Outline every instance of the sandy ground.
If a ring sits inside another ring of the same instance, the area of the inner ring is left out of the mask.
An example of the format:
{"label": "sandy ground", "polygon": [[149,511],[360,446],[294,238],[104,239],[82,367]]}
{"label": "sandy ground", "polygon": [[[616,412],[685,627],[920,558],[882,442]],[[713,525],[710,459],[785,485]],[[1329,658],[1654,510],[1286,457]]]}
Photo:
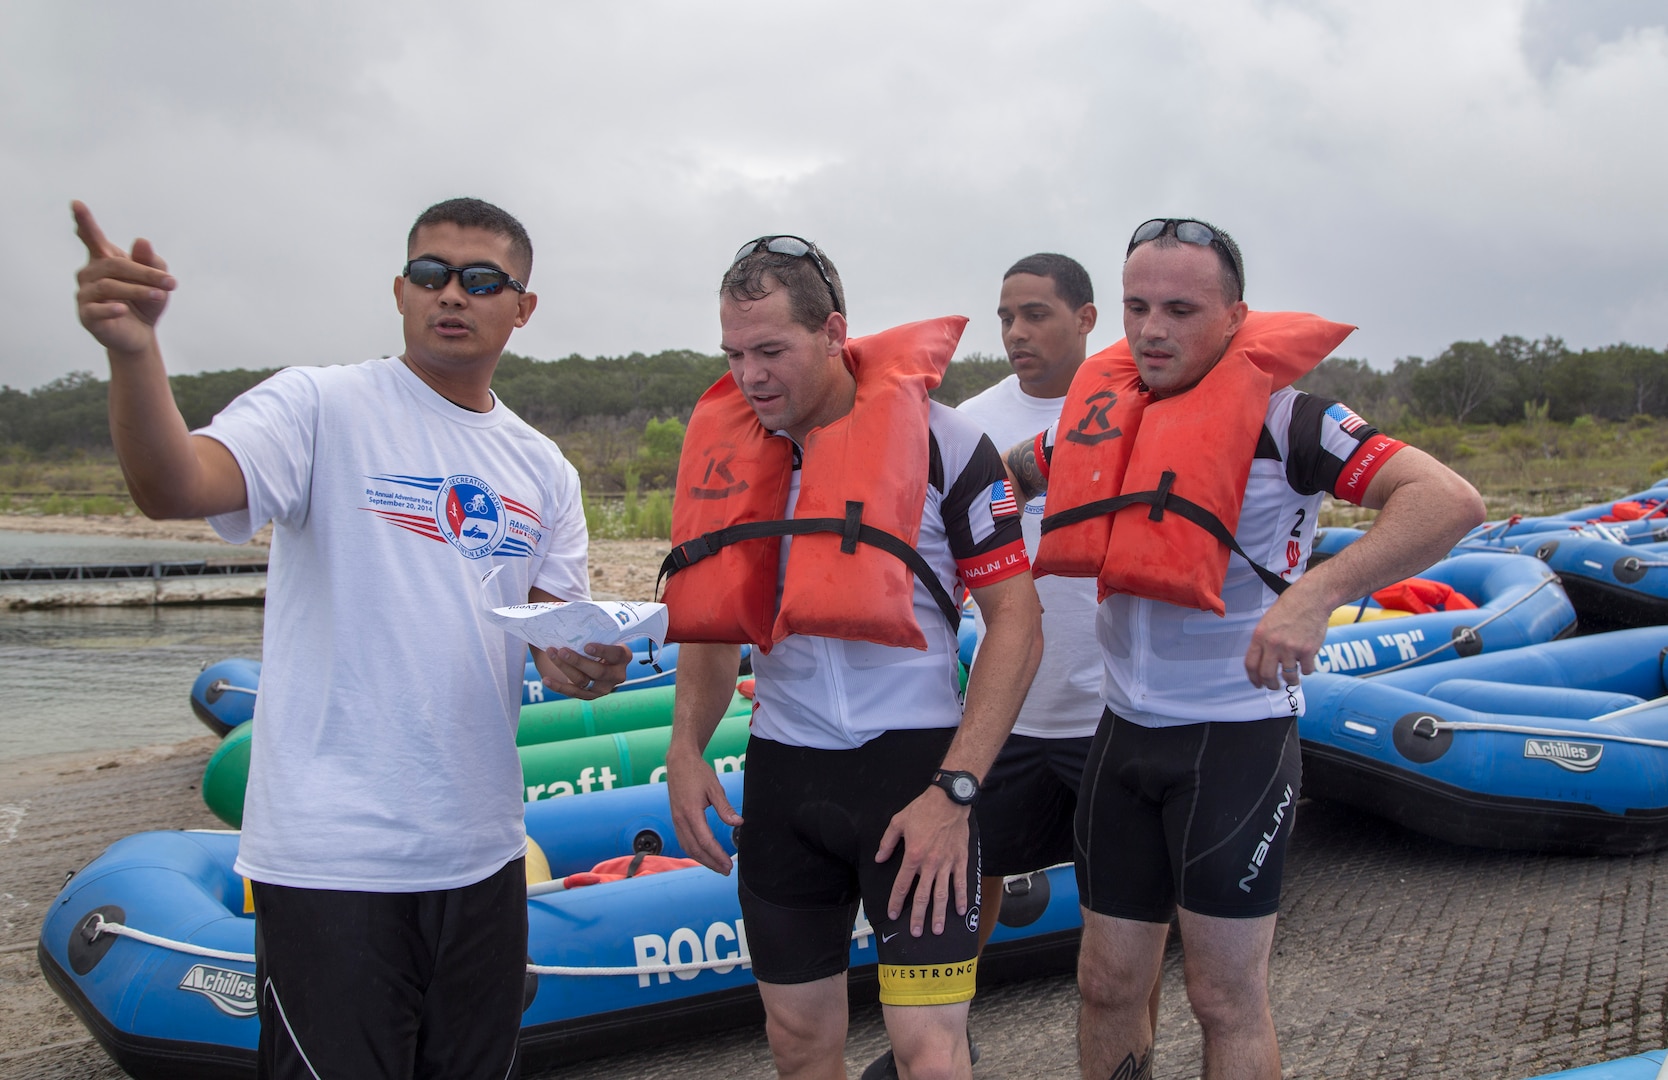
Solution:
{"label": "sandy ground", "polygon": [[[219,539],[203,520],[155,521],[141,517],[34,515],[0,514],[0,531],[106,536],[140,539],[215,543]],[[590,572],[593,595],[602,598],[642,600],[652,599],[659,566],[670,545],[662,540],[592,540],[590,550]],[[258,532],[252,544],[264,547],[270,543],[271,525]],[[248,555],[249,546],[225,545],[228,558]]]}
{"label": "sandy ground", "polygon": [[[1273,961],[1272,998],[1287,1078],[1513,1080],[1662,1047],[1668,991],[1668,940],[1653,915],[1668,868],[1668,852],[1629,858],[1552,857],[1478,851],[1424,839],[1346,810],[1306,801],[1299,808]],[[0,1076],[52,1080],[118,1080],[122,1075],[43,981],[33,953],[41,916],[67,875],[126,834],[152,828],[216,827],[196,788],[215,739],[205,736],[179,745],[0,765]],[[972,1008],[971,1027],[985,1052],[974,1077],[1074,1077],[1075,979],[1062,975],[981,991]],[[762,1031],[756,1024],[654,1049],[624,1044],[617,1055],[528,1074],[528,1080],[722,1080],[773,1075]],[[1199,1029],[1186,1008],[1180,949],[1172,945],[1166,956],[1155,1076],[1193,1077],[1200,1068]],[[855,1009],[845,1058],[851,1078],[886,1044],[878,1007]]]}

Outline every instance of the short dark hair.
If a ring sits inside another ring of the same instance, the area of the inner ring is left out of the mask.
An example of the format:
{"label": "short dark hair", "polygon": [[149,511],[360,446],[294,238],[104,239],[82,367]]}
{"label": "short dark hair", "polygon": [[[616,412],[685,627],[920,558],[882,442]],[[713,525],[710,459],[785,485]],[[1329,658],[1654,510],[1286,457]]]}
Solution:
{"label": "short dark hair", "polygon": [[720,294],[738,302],[759,301],[773,291],[773,281],[788,293],[790,315],[796,323],[812,331],[820,330],[834,311],[848,312],[842,281],[834,263],[818,245],[806,240],[829,276],[826,284],[810,256],[795,256],[766,250],[762,247],[731,265],[721,280]]}
{"label": "short dark hair", "polygon": [[1006,271],[1003,280],[1018,274],[1027,274],[1051,279],[1058,296],[1074,311],[1094,301],[1092,282],[1085,268],[1072,258],[1056,253],[1037,253],[1021,259]]}
{"label": "short dark hair", "polygon": [[[1224,230],[1202,219],[1179,219],[1194,221],[1209,228],[1215,235],[1215,241],[1208,246],[1217,256],[1219,267],[1219,279],[1225,303],[1230,306],[1244,299],[1243,256],[1235,240]],[[1174,227],[1168,227],[1160,236],[1142,243],[1164,248],[1178,247],[1182,242],[1174,235]]]}
{"label": "short dark hair", "polygon": [[521,262],[521,266],[509,268],[518,272],[524,281],[530,276],[533,259],[532,245],[526,230],[515,217],[495,205],[476,198],[460,197],[436,203],[418,216],[408,235],[408,250],[415,242],[418,231],[425,226],[450,224],[463,228],[479,229],[503,236],[510,240],[512,257]]}

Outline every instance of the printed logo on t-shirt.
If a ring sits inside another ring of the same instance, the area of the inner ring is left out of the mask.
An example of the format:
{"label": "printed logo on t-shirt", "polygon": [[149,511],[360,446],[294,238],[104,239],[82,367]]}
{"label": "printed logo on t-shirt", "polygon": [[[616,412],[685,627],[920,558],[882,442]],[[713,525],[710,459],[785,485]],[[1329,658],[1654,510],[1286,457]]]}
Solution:
{"label": "printed logo on t-shirt", "polygon": [[515,500],[500,495],[487,481],[472,475],[458,474],[442,478],[392,474],[366,477],[370,483],[365,490],[366,509],[392,525],[438,542],[450,544],[468,559],[479,559],[491,555],[522,557],[530,556],[542,539],[542,521],[533,509]]}
{"label": "printed logo on t-shirt", "polygon": [[446,478],[441,484],[435,502],[436,523],[442,535],[468,558],[476,559],[489,555],[506,532],[505,510],[501,499],[485,481],[473,476],[456,475]]}

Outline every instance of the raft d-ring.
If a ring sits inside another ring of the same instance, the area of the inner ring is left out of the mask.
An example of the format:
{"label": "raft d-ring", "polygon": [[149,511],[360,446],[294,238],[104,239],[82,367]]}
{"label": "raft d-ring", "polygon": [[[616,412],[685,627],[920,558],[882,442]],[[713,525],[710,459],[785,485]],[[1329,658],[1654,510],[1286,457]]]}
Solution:
{"label": "raft d-ring", "polygon": [[1483,650],[1483,642],[1476,628],[1468,626],[1459,626],[1454,628],[1451,635],[1452,645],[1456,654],[1461,657],[1468,657],[1480,654]]}
{"label": "raft d-ring", "polygon": [[1435,739],[1440,732],[1437,718],[1430,715],[1422,715],[1416,719],[1412,725],[1411,729],[1414,734],[1426,739]]}

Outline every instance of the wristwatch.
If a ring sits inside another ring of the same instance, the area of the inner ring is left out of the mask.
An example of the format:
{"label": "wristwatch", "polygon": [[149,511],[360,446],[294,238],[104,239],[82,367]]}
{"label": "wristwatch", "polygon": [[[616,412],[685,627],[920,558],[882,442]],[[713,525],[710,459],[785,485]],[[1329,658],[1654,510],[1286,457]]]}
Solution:
{"label": "wristwatch", "polygon": [[932,784],[943,789],[950,799],[958,805],[970,806],[977,800],[980,789],[978,780],[971,772],[939,769],[935,771],[931,780]]}

